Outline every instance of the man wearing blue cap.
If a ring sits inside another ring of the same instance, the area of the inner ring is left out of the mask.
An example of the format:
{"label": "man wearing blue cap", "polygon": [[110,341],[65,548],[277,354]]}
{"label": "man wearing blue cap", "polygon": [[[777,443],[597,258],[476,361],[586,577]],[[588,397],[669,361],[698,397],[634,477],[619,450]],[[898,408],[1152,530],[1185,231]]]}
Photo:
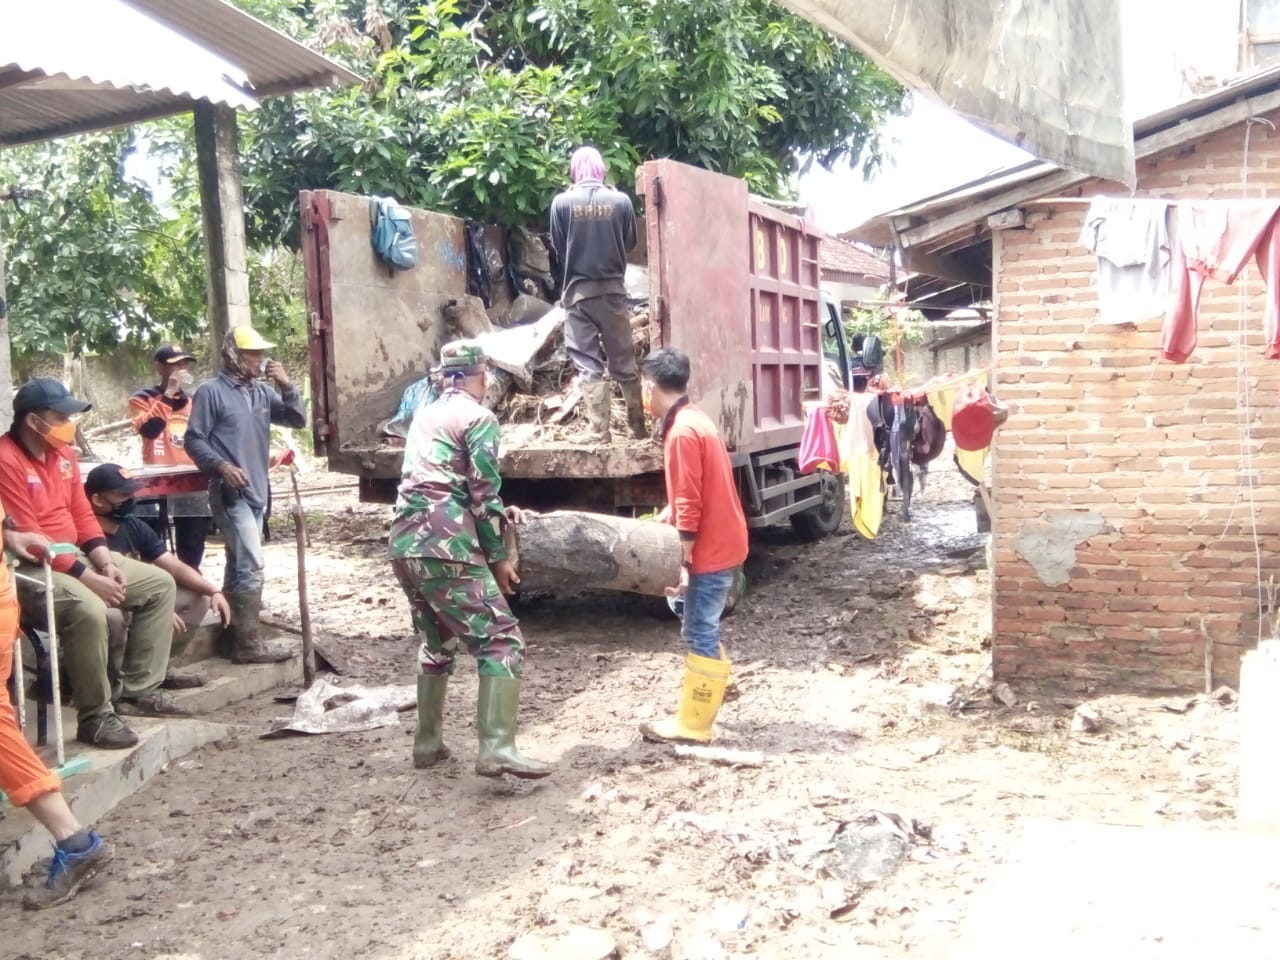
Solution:
{"label": "man wearing blue cap", "polygon": [[[72,418],[90,409],[90,404],[72,396],[59,381],[40,377],[24,384],[14,397],[14,420],[8,433],[0,438],[0,498],[19,531],[41,533],[51,541],[74,544],[78,551],[52,557],[57,626],[64,643],[64,661],[78,715],[77,740],[102,748],[127,748],[137,743],[137,736],[118,716],[113,705],[107,667],[108,634],[107,610],[116,607],[132,614],[121,671],[121,709],[145,716],[188,716],[161,687],[170,655],[175,587],[173,578],[164,571],[112,553],[84,492],[78,462],[72,448],[77,426]],[[19,568],[18,594],[21,605],[27,615],[44,618],[45,602],[41,570],[29,565]]]}

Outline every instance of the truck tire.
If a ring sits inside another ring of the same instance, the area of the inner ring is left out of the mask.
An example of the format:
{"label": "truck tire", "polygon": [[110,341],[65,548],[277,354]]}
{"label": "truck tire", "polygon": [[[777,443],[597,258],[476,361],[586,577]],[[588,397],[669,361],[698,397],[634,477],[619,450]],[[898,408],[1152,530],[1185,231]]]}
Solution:
{"label": "truck tire", "polygon": [[836,531],[840,526],[846,511],[846,496],[845,479],[843,473],[832,473],[824,471],[821,476],[820,484],[821,504],[791,516],[790,521],[795,532],[805,541],[814,542]]}

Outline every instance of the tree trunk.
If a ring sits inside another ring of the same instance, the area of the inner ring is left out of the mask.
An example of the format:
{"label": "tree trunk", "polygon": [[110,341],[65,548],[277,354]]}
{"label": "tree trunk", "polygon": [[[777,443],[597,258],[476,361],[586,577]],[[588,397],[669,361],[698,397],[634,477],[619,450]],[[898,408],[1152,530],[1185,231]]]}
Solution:
{"label": "tree trunk", "polygon": [[679,581],[681,551],[677,532],[670,524],[583,512],[563,511],[546,514],[507,528],[507,540],[524,590],[607,589],[657,596]]}

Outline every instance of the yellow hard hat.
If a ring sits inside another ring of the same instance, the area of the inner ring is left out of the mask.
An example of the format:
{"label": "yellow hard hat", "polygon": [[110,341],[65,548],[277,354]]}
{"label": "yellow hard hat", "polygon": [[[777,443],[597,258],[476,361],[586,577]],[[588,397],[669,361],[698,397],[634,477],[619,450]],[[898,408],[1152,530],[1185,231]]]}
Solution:
{"label": "yellow hard hat", "polygon": [[268,350],[276,345],[267,341],[251,326],[237,326],[234,330],[234,343],[240,350]]}

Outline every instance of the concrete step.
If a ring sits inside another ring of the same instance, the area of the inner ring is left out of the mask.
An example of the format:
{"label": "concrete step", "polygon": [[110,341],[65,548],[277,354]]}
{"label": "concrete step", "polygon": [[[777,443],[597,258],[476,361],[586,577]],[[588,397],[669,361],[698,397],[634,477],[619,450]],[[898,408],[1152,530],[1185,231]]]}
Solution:
{"label": "concrete step", "polygon": [[[139,734],[140,742],[129,750],[101,750],[75,742],[76,710],[64,706],[62,713],[67,761],[83,757],[91,763],[89,772],[68,778],[63,787],[74,812],[83,823],[94,824],[150,779],[189,752],[230,735],[230,726],[198,719],[161,719],[126,717],[127,723]],[[186,665],[184,669],[206,680],[205,687],[173,691],[174,699],[197,715],[207,714],[275,688],[302,685],[301,654],[277,664],[236,665],[219,658],[206,658]],[[49,853],[50,835],[25,811],[0,804],[0,887],[21,883],[22,876]],[[34,704],[29,701],[27,733],[34,743],[36,725]],[[50,767],[55,763],[53,745],[39,750]]]}
{"label": "concrete step", "polygon": [[[72,777],[64,782],[64,792],[77,818],[84,824],[94,824],[153,777],[193,750],[229,736],[230,729],[227,725],[199,720],[161,720],[130,718],[130,725],[139,733],[139,744],[128,750],[101,750],[67,739],[66,752],[68,760],[83,756],[91,763],[89,772]],[[0,824],[0,886],[19,885],[24,874],[38,862],[49,857],[51,840],[49,833],[25,811],[5,806]],[[63,708],[63,728],[70,739],[74,737],[76,722],[74,709]],[[41,752],[48,763],[53,764],[53,749]]]}
{"label": "concrete step", "polygon": [[182,671],[199,676],[206,681],[204,687],[172,691],[173,698],[194,714],[203,715],[279,687],[293,685],[301,688],[303,681],[300,653],[286,661],[270,664],[237,665],[220,658],[213,657],[185,665]]}

